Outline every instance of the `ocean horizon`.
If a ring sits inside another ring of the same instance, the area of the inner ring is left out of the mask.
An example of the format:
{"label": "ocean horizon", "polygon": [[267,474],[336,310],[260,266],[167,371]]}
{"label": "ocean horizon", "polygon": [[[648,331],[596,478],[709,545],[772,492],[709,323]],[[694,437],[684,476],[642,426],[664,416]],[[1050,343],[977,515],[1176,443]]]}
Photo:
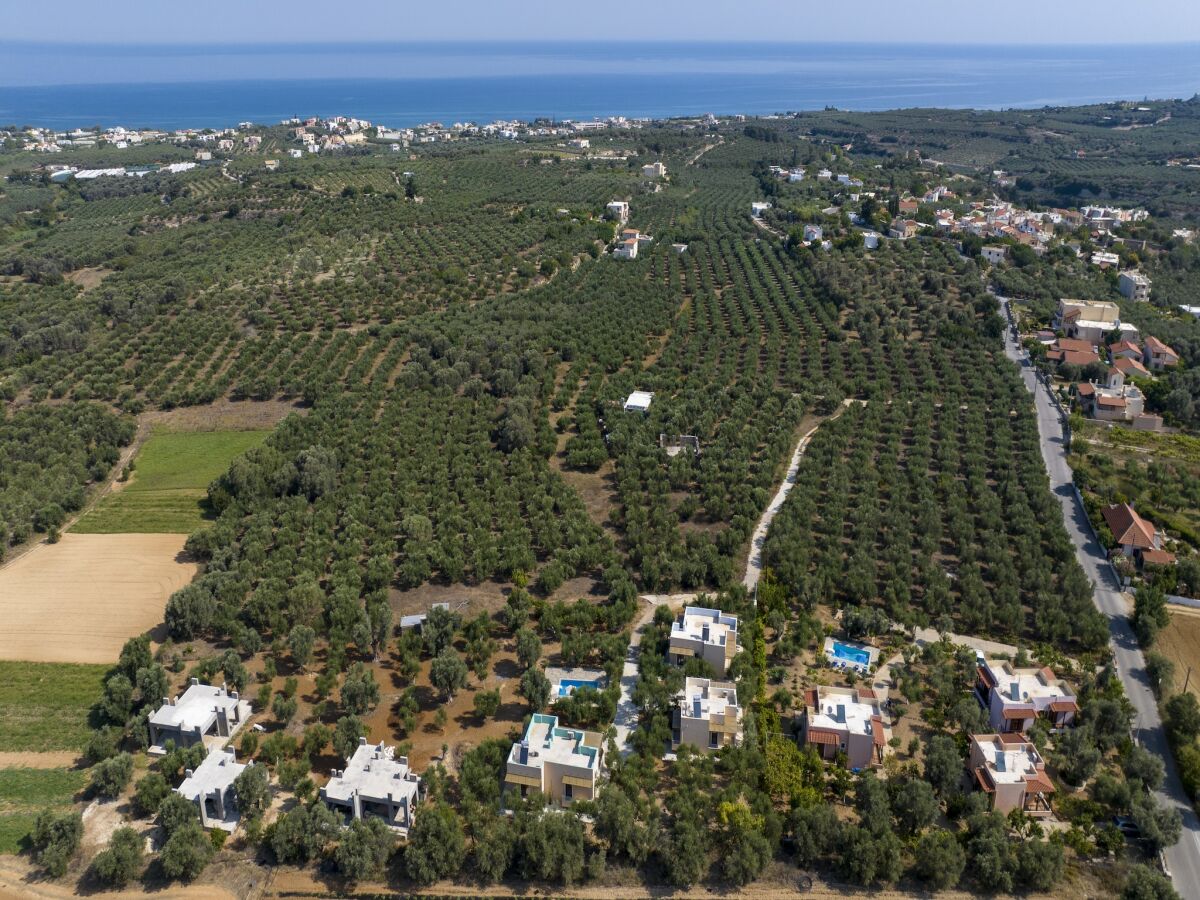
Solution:
{"label": "ocean horizon", "polygon": [[0,78],[12,82],[0,87],[0,123],[65,128],[89,125],[172,128],[225,126],[241,120],[269,123],[293,116],[345,114],[400,128],[434,120],[487,122],[499,119],[589,119],[610,116],[665,118],[706,113],[759,115],[835,107],[859,112],[918,107],[998,109],[1077,105],[1109,101],[1193,97],[1200,89],[1200,45],[927,45],[756,43],[453,43],[407,44],[79,45],[0,42],[0,57],[9,61]]}

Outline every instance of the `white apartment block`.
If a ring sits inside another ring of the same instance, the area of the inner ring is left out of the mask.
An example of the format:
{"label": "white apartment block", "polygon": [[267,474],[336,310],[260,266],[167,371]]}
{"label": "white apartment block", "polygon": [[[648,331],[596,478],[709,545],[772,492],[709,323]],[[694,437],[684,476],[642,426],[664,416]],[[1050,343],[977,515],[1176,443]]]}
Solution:
{"label": "white apartment block", "polygon": [[744,712],[738,702],[736,685],[731,682],[721,682],[705,678],[687,677],[684,688],[678,694],[672,722],[672,748],[676,749],[682,744],[688,744],[699,750],[715,751],[741,742]]}
{"label": "white apartment block", "polygon": [[725,674],[737,651],[738,620],[736,616],[723,614],[720,610],[688,606],[672,625],[668,649],[668,659],[676,665],[683,665],[688,657],[704,659],[719,677]]}

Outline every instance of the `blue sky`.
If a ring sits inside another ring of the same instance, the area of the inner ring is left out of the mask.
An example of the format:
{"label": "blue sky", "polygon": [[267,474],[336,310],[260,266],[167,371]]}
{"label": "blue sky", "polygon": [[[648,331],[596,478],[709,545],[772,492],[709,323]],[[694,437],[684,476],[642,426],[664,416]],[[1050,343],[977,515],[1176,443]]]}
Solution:
{"label": "blue sky", "polygon": [[633,40],[916,41],[934,43],[1115,43],[1200,41],[1200,3],[1192,0],[1010,0],[986,4],[975,0],[856,0],[846,3],[806,0],[648,0],[638,3],[598,3],[587,0],[309,0],[208,0],[199,4],[153,0],[58,0],[53,6],[4,0],[3,33],[6,40],[98,43],[491,40]]}

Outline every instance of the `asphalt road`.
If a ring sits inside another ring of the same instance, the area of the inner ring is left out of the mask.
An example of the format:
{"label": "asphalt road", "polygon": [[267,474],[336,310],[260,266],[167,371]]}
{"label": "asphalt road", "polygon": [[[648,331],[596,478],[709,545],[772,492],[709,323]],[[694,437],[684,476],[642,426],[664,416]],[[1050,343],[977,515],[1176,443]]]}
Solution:
{"label": "asphalt road", "polygon": [[1176,806],[1184,816],[1181,841],[1165,851],[1167,865],[1177,891],[1188,900],[1200,900],[1200,820],[1185,793],[1174,763],[1146,672],[1144,658],[1128,619],[1129,606],[1103,549],[1094,536],[1073,483],[1072,472],[1067,463],[1061,416],[1046,387],[1038,380],[1026,354],[1006,327],[1005,336],[1005,354],[1020,367],[1026,386],[1034,395],[1042,453],[1049,476],[1051,489],[1062,505],[1065,526],[1076,548],[1077,558],[1094,587],[1094,602],[1108,620],[1114,660],[1126,692],[1135,710],[1134,732],[1142,746],[1159,756],[1165,764],[1166,778],[1160,797],[1165,803]]}

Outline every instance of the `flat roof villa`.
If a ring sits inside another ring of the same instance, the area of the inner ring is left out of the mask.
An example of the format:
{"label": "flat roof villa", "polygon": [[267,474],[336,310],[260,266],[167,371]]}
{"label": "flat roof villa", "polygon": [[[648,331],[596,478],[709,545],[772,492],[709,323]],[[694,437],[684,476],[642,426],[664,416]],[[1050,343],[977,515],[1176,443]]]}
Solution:
{"label": "flat roof villa", "polygon": [[883,722],[881,705],[871,689],[818,686],[805,691],[805,709],[801,715],[800,746],[815,746],[823,759],[832,760],[840,753],[845,753],[849,769],[860,769],[882,763],[885,748],[890,737],[890,730]]}
{"label": "flat roof villa", "polygon": [[743,710],[738,701],[736,685],[730,682],[721,682],[705,678],[687,677],[684,688],[677,694],[677,703],[673,713],[672,749],[676,749],[682,744],[689,744],[697,749],[713,751],[741,742],[743,723]]}
{"label": "flat roof villa", "polygon": [[1039,715],[1045,715],[1054,729],[1071,725],[1078,710],[1078,704],[1070,688],[1058,678],[1050,667],[1017,668],[1011,662],[986,659],[978,665],[977,695],[988,713],[991,727],[1000,733],[1025,733]]}
{"label": "flat roof villa", "polygon": [[531,719],[522,740],[513,744],[507,761],[504,791],[519,790],[521,798],[531,790],[539,791],[551,802],[565,807],[574,801],[595,799],[603,758],[603,736],[594,732],[559,727],[557,716],[535,712]]}
{"label": "flat roof villa", "polygon": [[349,819],[379,818],[390,828],[405,835],[412,826],[416,807],[421,797],[421,780],[409,767],[407,757],[394,757],[394,748],[383,743],[369,744],[364,736],[343,771],[334,770],[333,776],[320,793],[322,801],[332,809]]}
{"label": "flat roof villa", "polygon": [[723,614],[720,610],[687,606],[672,625],[668,648],[668,659],[676,665],[683,665],[687,657],[697,657],[707,661],[717,675],[724,675],[737,651],[737,637],[738,621],[736,616]]}
{"label": "flat roof villa", "polygon": [[236,796],[232,789],[234,781],[249,765],[237,763],[234,751],[229,749],[215,749],[209,753],[195,770],[187,770],[185,779],[175,791],[196,805],[199,809],[201,823],[204,828],[219,828],[228,832],[235,830],[240,817],[236,802]]}
{"label": "flat roof villa", "polygon": [[988,795],[991,810],[1005,813],[1017,809],[1033,817],[1045,817],[1051,814],[1049,797],[1055,793],[1055,786],[1045,771],[1045,764],[1035,746],[1021,735],[1007,733],[972,735],[968,765],[974,784]]}
{"label": "flat roof villa", "polygon": [[249,704],[241,700],[237,691],[228,692],[224,686],[219,687],[202,684],[193,677],[189,686],[183,694],[174,698],[163,698],[163,704],[149,717],[151,753],[162,755],[166,741],[170,740],[179,748],[203,742],[207,737],[227,738],[233,735],[251,713]]}

